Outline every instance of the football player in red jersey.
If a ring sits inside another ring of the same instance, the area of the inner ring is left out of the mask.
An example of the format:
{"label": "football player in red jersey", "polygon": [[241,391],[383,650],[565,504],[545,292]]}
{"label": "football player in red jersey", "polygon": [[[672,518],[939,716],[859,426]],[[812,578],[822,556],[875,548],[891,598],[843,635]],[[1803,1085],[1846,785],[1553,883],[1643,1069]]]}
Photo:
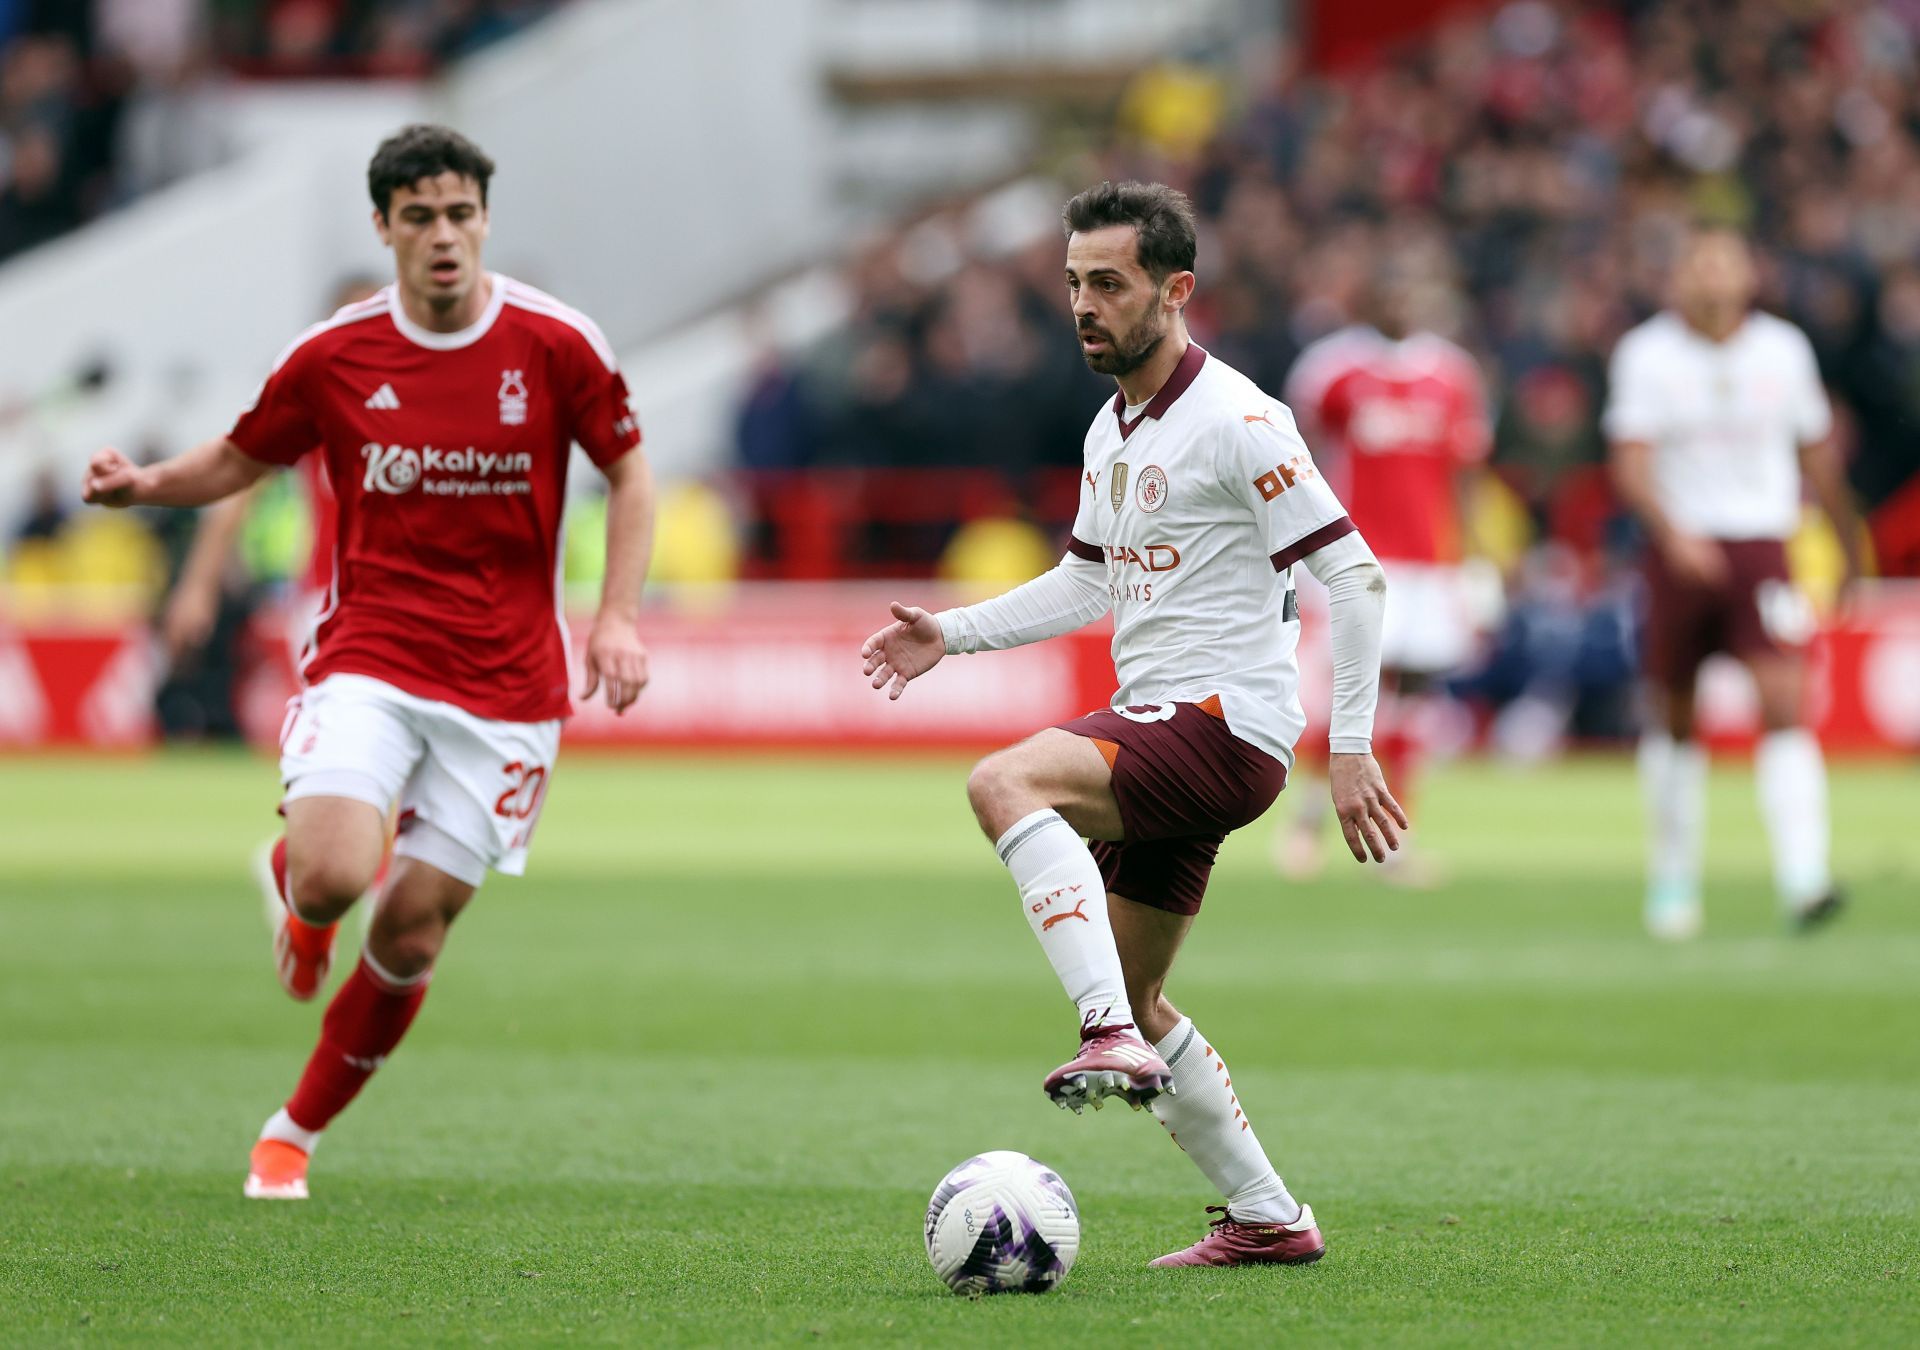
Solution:
{"label": "football player in red jersey", "polygon": [[368,168],[375,229],[394,254],[395,282],[298,336],[230,432],[170,460],[142,468],[111,448],[92,457],[83,491],[89,503],[197,507],[240,492],[271,470],[320,454],[337,497],[333,576],[302,666],[306,687],[292,703],[281,744],[286,840],[275,871],[287,912],[276,943],[289,992],[311,998],[324,984],[339,919],[371,883],[385,847],[387,810],[397,803],[401,822],[394,863],[357,965],[328,1006],[318,1044],[294,1092],[255,1143],[245,1193],[258,1198],[305,1198],[309,1158],[321,1134],[401,1039],[418,1010],[448,929],[489,871],[521,872],[570,704],[567,635],[559,603],[560,531],[571,446],[577,441],[609,480],[606,581],[584,660],[583,698],[604,686],[609,705],[622,712],[647,683],[647,657],[636,627],[652,535],[653,483],[613,351],[589,319],[552,298],[481,266],[493,162],[468,140],[445,127],[410,126],[382,143]]}
{"label": "football player in red jersey", "polygon": [[[1383,683],[1377,755],[1409,811],[1433,710],[1427,693],[1434,680],[1462,666],[1471,655],[1479,627],[1467,574],[1462,567],[1465,501],[1492,444],[1480,373],[1471,354],[1421,325],[1428,281],[1402,264],[1388,264],[1375,276],[1367,294],[1365,322],[1340,329],[1306,348],[1289,375],[1284,397],[1309,443],[1328,447],[1329,472],[1341,475],[1352,519],[1370,543],[1388,576],[1390,596],[1382,642]],[[1277,853],[1283,870],[1298,877],[1318,871],[1323,794],[1307,793],[1306,808],[1284,827]],[[1402,848],[1382,875],[1409,884],[1431,883],[1433,862],[1415,849]]]}

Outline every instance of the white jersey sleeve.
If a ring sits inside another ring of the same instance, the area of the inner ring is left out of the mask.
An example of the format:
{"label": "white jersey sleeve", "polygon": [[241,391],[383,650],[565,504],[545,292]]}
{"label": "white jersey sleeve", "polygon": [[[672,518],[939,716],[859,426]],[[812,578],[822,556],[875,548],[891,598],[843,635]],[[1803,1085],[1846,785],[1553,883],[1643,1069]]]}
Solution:
{"label": "white jersey sleeve", "polygon": [[1371,738],[1378,700],[1386,595],[1386,576],[1359,534],[1354,533],[1306,556],[1305,565],[1328,590],[1333,684],[1328,749],[1335,754],[1371,753]]}
{"label": "white jersey sleeve", "polygon": [[1283,571],[1311,553],[1355,530],[1342,504],[1320,474],[1288,410],[1277,405],[1261,416],[1244,415],[1238,425],[1226,425],[1219,469],[1224,481],[1253,514],[1275,571]]}
{"label": "white jersey sleeve", "polygon": [[1606,437],[1613,442],[1633,442],[1658,443],[1667,431],[1669,415],[1658,370],[1659,352],[1643,331],[1636,330],[1623,338],[1617,346],[1609,363],[1607,404],[1601,421]]}
{"label": "white jersey sleeve", "polygon": [[1077,630],[1108,612],[1110,605],[1103,567],[1069,553],[1051,570],[999,596],[976,604],[942,611],[935,616],[941,627],[947,654],[970,654],[985,650],[1002,650],[1059,636]]}
{"label": "white jersey sleeve", "polygon": [[1796,327],[1785,326],[1794,352],[1795,376],[1792,393],[1792,417],[1796,438],[1801,445],[1811,445],[1825,440],[1832,432],[1832,413],[1811,343],[1803,331]]}

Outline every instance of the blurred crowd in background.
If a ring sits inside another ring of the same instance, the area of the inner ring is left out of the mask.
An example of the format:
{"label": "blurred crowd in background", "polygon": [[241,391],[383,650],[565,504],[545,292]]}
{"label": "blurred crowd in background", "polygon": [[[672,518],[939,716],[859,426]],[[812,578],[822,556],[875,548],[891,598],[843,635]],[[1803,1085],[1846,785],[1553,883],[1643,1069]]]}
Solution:
{"label": "blurred crowd in background", "polygon": [[[1170,182],[1191,194],[1205,222],[1192,330],[1205,345],[1275,392],[1306,343],[1355,319],[1362,290],[1384,257],[1425,274],[1427,326],[1464,344],[1483,361],[1496,413],[1498,475],[1524,508],[1532,533],[1592,549],[1604,543],[1610,506],[1597,475],[1607,355],[1620,334],[1660,305],[1667,261],[1691,221],[1727,222],[1749,229],[1761,247],[1765,306],[1807,328],[1839,406],[1852,479],[1869,511],[1892,503],[1920,465],[1920,7],[1903,4],[1664,0],[1629,5],[1520,2],[1443,27],[1374,68],[1331,77],[1302,71],[1289,48],[1271,52],[1244,82],[1216,67],[1172,65],[1143,72],[1123,94],[1104,145],[1056,165],[1064,183],[1133,176]],[[1102,392],[1071,357],[1057,237],[1008,254],[956,205],[874,242],[848,267],[854,318],[831,343],[763,370],[740,419],[739,461],[750,468],[943,463],[1013,470],[1076,463],[1087,417]],[[1920,572],[1920,528],[1906,517],[1884,530],[1883,569]]]}
{"label": "blurred crowd in background", "polygon": [[[1201,214],[1200,287],[1187,315],[1197,340],[1275,393],[1306,344],[1359,318],[1365,288],[1386,258],[1424,278],[1423,326],[1466,345],[1484,367],[1496,426],[1492,469],[1474,493],[1468,538],[1504,575],[1509,603],[1479,665],[1454,684],[1482,706],[1512,710],[1512,734],[1624,736],[1630,728],[1637,541],[1608,488],[1600,423],[1609,353],[1622,332],[1661,306],[1668,261],[1693,222],[1734,223],[1755,238],[1764,276],[1761,303],[1808,330],[1835,402],[1850,478],[1871,518],[1879,572],[1920,576],[1920,13],[1915,4],[1778,0],[1650,0],[1628,5],[1520,1],[1447,24],[1363,70],[1311,73],[1283,46],[1234,69],[1174,62],[1139,74],[1092,147],[1066,150],[1053,168],[1066,192],[1100,178],[1158,179],[1185,189]],[[871,243],[847,268],[854,317],[830,343],[763,368],[739,419],[739,462],[751,470],[944,463],[1028,476],[1038,466],[1075,466],[1088,415],[1106,391],[1072,359],[1057,236],[1010,251],[959,202]],[[1794,551],[1816,595],[1837,571],[1837,550],[1814,519]],[[779,550],[780,536],[761,532],[755,548]]]}
{"label": "blurred crowd in background", "polygon": [[212,0],[0,0],[0,261],[53,238],[144,191],[219,162],[228,153],[215,93],[235,78],[413,77],[526,26],[562,0]]}
{"label": "blurred crowd in background", "polygon": [[[1424,326],[1464,344],[1483,365],[1496,433],[1491,468],[1476,489],[1466,537],[1506,583],[1505,617],[1455,689],[1488,708],[1529,710],[1580,735],[1619,736],[1628,729],[1637,543],[1608,490],[1599,424],[1609,352],[1621,333],[1660,306],[1666,265],[1691,222],[1729,222],[1752,233],[1763,269],[1762,303],[1808,330],[1835,402],[1849,474],[1871,521],[1878,571],[1920,576],[1920,7],[1908,0],[1517,0],[1446,24],[1351,71],[1307,71],[1287,45],[1141,70],[1096,118],[1062,105],[1037,171],[1067,193],[1102,177],[1160,179],[1187,190],[1201,214],[1200,286],[1189,316],[1197,340],[1277,394],[1303,346],[1357,318],[1363,292],[1384,258],[1420,278]],[[825,340],[797,352],[767,342],[738,409],[732,471],[686,499],[687,529],[663,528],[661,574],[688,576],[675,551],[735,531],[741,547],[707,551],[729,575],[807,578],[923,574],[987,581],[1025,576],[1053,561],[1073,509],[1083,432],[1110,385],[1085,370],[1069,332],[1057,231],[1000,228],[985,196],[941,203],[859,245],[843,267],[849,318]],[[67,227],[131,189],[115,117],[126,91],[226,70],[282,74],[414,72],[528,21],[549,4],[445,0],[406,5],[313,1],[98,0],[82,24],[52,22],[29,0],[0,0],[0,256]],[[1812,521],[1795,552],[1815,591],[1837,552]],[[18,530],[43,533],[59,507],[53,493]]]}

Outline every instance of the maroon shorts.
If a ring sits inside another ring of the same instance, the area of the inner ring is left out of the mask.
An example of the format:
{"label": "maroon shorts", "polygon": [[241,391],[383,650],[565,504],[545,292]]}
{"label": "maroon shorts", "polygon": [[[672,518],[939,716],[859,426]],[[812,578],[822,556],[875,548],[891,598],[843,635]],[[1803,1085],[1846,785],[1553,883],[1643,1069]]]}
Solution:
{"label": "maroon shorts", "polygon": [[1665,686],[1685,686],[1708,656],[1721,651],[1742,659],[1800,650],[1812,635],[1813,618],[1806,601],[1791,583],[1784,544],[1780,540],[1718,540],[1728,564],[1728,579],[1721,586],[1707,586],[1675,577],[1657,550],[1650,552],[1646,566],[1649,599],[1643,664],[1650,679]]}
{"label": "maroon shorts", "polygon": [[1120,711],[1105,709],[1060,725],[1062,729],[1091,739],[1107,758],[1124,831],[1122,842],[1094,841],[1090,846],[1109,892],[1177,915],[1198,913],[1217,851],[1227,834],[1264,814],[1286,784],[1285,764],[1231,733],[1215,697],[1202,702],[1136,706]]}

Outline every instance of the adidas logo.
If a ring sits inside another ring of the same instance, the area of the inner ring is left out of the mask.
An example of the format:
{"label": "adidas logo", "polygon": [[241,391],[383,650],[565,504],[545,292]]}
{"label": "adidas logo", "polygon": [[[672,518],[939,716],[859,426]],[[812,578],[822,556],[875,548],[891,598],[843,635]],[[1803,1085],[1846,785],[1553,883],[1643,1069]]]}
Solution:
{"label": "adidas logo", "polygon": [[397,410],[401,408],[400,400],[390,384],[384,384],[365,400],[364,407],[373,410]]}

